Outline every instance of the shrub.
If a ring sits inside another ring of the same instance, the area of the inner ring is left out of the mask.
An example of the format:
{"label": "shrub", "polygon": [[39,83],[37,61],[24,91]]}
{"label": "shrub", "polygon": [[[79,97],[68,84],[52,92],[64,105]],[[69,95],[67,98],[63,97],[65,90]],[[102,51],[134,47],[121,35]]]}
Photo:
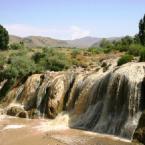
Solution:
{"label": "shrub", "polygon": [[58,52],[53,49],[44,49],[42,53],[35,53],[32,57],[32,58],[35,62],[37,66],[39,69],[40,70],[44,70],[59,71],[66,69],[71,65],[68,59],[64,53],[62,53]]}
{"label": "shrub", "polygon": [[4,64],[5,66],[6,59],[3,55],[0,55],[0,69],[3,69]]}
{"label": "shrub", "polygon": [[68,68],[69,66],[66,60],[67,59],[62,58],[54,57],[47,59],[45,66],[45,70],[46,69],[53,71],[61,71]]}
{"label": "shrub", "polygon": [[80,54],[80,50],[78,49],[73,49],[71,55],[74,59],[75,58],[78,57],[76,56]]}
{"label": "shrub", "polygon": [[46,56],[45,55],[44,53],[36,52],[32,57],[32,58],[35,62],[36,63],[37,63]]}
{"label": "shrub", "polygon": [[145,49],[142,49],[141,53],[140,51],[140,62],[144,62],[145,60]]}
{"label": "shrub", "polygon": [[102,52],[103,52],[102,48],[96,48],[92,47],[88,49],[88,52],[91,52],[93,54],[98,54]]}
{"label": "shrub", "polygon": [[110,48],[106,48],[102,50],[104,51],[103,52],[106,54],[111,52],[113,50]]}
{"label": "shrub", "polygon": [[24,55],[25,56],[14,56],[10,58],[9,57],[9,61],[5,69],[0,71],[0,78],[3,79],[9,79],[22,77],[30,73],[32,73],[36,71],[37,71],[37,69],[35,63],[29,58]]}
{"label": "shrub", "polygon": [[24,47],[24,46],[23,42],[19,42],[21,43],[16,43],[10,44],[10,49],[16,50],[21,49],[25,48]]}
{"label": "shrub", "polygon": [[119,66],[132,61],[133,60],[133,56],[128,54],[126,54],[122,56],[118,61],[118,66]]}
{"label": "shrub", "polygon": [[145,49],[142,45],[138,44],[133,44],[129,46],[128,51],[128,52],[130,55],[139,56],[142,50]]}

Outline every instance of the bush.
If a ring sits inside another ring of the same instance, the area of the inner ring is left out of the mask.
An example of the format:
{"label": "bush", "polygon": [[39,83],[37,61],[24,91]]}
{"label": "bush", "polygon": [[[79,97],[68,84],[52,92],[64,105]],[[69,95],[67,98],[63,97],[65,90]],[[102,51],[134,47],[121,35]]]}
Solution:
{"label": "bush", "polygon": [[10,49],[16,50],[21,49],[25,48],[24,47],[24,46],[23,42],[19,42],[21,43],[16,43],[10,44]]}
{"label": "bush", "polygon": [[118,66],[119,66],[132,61],[133,60],[133,56],[128,54],[126,54],[122,56],[118,61]]}
{"label": "bush", "polygon": [[54,57],[47,59],[45,66],[46,71],[47,69],[53,71],[61,71],[68,68],[69,66],[69,65],[66,60],[67,59],[62,58]]}
{"label": "bush", "polygon": [[45,55],[44,53],[37,52],[32,56],[32,60],[33,59],[35,63],[39,63],[41,59],[42,59],[46,56]]}
{"label": "bush", "polygon": [[142,49],[141,53],[140,51],[140,62],[144,62],[145,60],[145,49]]}
{"label": "bush", "polygon": [[104,51],[103,52],[106,54],[110,53],[112,50],[111,48],[106,48],[102,50]]}
{"label": "bush", "polygon": [[25,56],[14,56],[10,58],[9,57],[9,61],[5,69],[0,72],[0,75],[1,79],[9,79],[22,77],[26,75],[34,72],[38,70],[37,69],[34,62],[29,58]]}
{"label": "bush", "polygon": [[78,57],[76,56],[80,54],[80,50],[78,49],[73,49],[71,55],[74,59],[75,58]]}
{"label": "bush", "polygon": [[65,54],[63,53],[58,52],[53,49],[44,49],[42,53],[38,52],[40,53],[35,53],[32,57],[32,58],[36,64],[39,69],[40,70],[44,70],[57,71],[61,71],[65,69],[69,68],[69,67],[71,64]]}
{"label": "bush", "polygon": [[93,54],[101,54],[99,53],[103,52],[102,48],[96,48],[92,47],[88,49],[88,53],[89,52]]}
{"label": "bush", "polygon": [[133,44],[129,46],[128,51],[128,52],[130,55],[139,56],[142,50],[145,49],[142,45],[138,44]]}
{"label": "bush", "polygon": [[3,69],[4,65],[5,65],[6,59],[3,55],[0,55],[0,70]]}

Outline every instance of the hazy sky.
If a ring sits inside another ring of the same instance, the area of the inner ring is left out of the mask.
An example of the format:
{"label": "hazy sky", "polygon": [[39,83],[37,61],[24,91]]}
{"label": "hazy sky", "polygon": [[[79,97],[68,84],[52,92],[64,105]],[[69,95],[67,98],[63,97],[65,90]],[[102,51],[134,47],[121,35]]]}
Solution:
{"label": "hazy sky", "polygon": [[138,31],[138,23],[145,13],[145,0],[0,0],[0,24],[4,25],[8,29],[9,33],[16,35],[22,36],[35,35],[49,36],[54,38],[65,39],[73,39],[82,37],[86,36],[105,37],[132,35],[136,34]]}

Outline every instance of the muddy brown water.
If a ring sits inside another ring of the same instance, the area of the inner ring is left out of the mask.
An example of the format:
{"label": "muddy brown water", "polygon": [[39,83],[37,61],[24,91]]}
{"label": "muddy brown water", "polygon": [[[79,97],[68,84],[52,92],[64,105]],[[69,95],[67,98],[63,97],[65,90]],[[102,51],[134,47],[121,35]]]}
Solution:
{"label": "muddy brown water", "polygon": [[3,115],[0,119],[0,145],[135,145],[128,140],[122,139],[114,136],[108,135],[106,135],[84,131],[76,129],[71,129],[64,125],[62,120],[62,122],[53,123],[53,121],[39,119],[35,120],[25,119],[15,118],[4,116]]}

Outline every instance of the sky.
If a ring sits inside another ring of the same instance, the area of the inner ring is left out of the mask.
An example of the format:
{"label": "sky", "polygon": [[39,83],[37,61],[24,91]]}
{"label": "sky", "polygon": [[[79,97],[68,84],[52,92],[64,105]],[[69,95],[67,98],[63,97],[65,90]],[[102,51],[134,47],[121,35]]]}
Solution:
{"label": "sky", "polygon": [[75,39],[88,36],[97,37],[116,37],[128,35],[134,36],[138,31],[138,25],[139,21],[145,13],[145,0],[0,0],[0,24],[4,26],[8,30],[10,34],[17,35],[22,37],[35,35],[38,36],[45,36],[60,39]]}

